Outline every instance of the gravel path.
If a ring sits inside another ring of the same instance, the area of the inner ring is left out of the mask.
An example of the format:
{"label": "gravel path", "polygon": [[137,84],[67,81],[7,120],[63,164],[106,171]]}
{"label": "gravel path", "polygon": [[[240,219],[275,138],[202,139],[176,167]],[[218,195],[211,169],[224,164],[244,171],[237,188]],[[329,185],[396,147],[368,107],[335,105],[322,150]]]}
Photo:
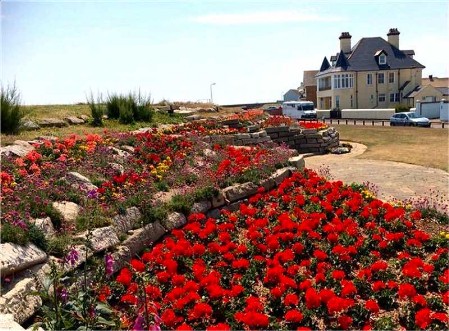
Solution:
{"label": "gravel path", "polygon": [[305,164],[307,168],[313,169],[319,173],[324,174],[320,169],[328,169],[333,180],[340,180],[348,184],[354,182],[358,183],[369,182],[375,184],[379,189],[378,196],[382,199],[388,201],[393,198],[404,200],[420,197],[442,201],[444,204],[449,205],[449,173],[442,170],[398,162],[361,159],[356,158],[365,152],[367,147],[363,145],[351,142],[353,148],[351,153],[338,155],[332,154],[322,155],[318,155],[305,158]]}

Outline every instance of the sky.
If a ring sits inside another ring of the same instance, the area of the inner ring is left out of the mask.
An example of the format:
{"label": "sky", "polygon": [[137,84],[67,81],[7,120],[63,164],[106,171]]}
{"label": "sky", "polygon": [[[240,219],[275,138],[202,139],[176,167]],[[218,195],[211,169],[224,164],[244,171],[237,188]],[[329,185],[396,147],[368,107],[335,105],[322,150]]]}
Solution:
{"label": "sky", "polygon": [[390,27],[400,30],[400,49],[415,49],[415,60],[424,65],[423,76],[449,77],[449,1],[433,1],[301,1],[188,0],[182,1],[23,1],[1,0],[1,82],[3,86],[15,84],[20,92],[23,104],[70,104],[84,102],[91,92],[96,96],[140,90],[154,101],[212,101],[217,104],[229,104],[279,101],[285,92],[300,85],[303,80],[303,70],[318,70],[323,59],[339,51],[339,36],[344,30],[352,35],[352,46],[363,37],[386,37]]}

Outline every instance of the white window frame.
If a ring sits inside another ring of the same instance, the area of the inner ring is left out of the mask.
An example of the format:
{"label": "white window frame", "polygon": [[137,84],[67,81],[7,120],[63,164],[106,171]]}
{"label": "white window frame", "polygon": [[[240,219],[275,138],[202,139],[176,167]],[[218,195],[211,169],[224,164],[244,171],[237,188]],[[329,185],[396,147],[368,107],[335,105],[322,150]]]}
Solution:
{"label": "white window frame", "polygon": [[[385,77],[384,73],[378,73],[377,76],[378,84],[384,84],[385,82]],[[381,80],[380,77],[382,77],[382,81],[379,80]]]}
{"label": "white window frame", "polygon": [[340,108],[340,97],[341,96],[337,95],[335,97],[335,102],[336,108]]}
{"label": "white window frame", "polygon": [[[395,72],[390,72],[389,71],[388,76],[389,83],[394,83],[395,81]],[[393,79],[390,78],[392,77]]]}
{"label": "white window frame", "polygon": [[380,54],[379,57],[379,64],[382,65],[386,64],[387,63],[386,59],[386,55],[384,54]]}
{"label": "white window frame", "polygon": [[367,76],[367,85],[372,85],[372,73],[368,73]]}
{"label": "white window frame", "polygon": [[390,102],[395,103],[395,102],[399,102],[399,93],[390,93]]}
{"label": "white window frame", "polygon": [[352,74],[335,74],[337,75],[333,75],[333,89],[342,89],[353,88],[354,82],[354,75]]}
{"label": "white window frame", "polygon": [[[386,100],[386,95],[384,93],[380,93],[378,96],[378,102],[380,103],[382,102],[383,104]],[[384,100],[381,100],[382,99]]]}

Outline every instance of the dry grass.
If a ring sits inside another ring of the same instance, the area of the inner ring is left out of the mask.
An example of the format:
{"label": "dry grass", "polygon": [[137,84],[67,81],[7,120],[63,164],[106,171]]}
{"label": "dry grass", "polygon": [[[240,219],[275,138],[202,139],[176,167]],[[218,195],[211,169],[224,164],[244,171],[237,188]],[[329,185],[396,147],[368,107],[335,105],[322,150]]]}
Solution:
{"label": "dry grass", "polygon": [[88,105],[84,104],[79,104],[75,105],[45,105],[23,106],[22,108],[26,113],[25,118],[33,120],[37,120],[45,118],[52,118],[63,119],[69,116],[75,116],[86,115],[90,116],[90,110]]}
{"label": "dry grass", "polygon": [[333,125],[340,133],[340,140],[351,141],[364,144],[368,147],[367,151],[359,157],[364,159],[385,160],[401,162],[445,170],[449,170],[448,148],[449,142],[449,131],[446,129],[437,129],[406,127],[377,127],[363,126],[341,125]]}

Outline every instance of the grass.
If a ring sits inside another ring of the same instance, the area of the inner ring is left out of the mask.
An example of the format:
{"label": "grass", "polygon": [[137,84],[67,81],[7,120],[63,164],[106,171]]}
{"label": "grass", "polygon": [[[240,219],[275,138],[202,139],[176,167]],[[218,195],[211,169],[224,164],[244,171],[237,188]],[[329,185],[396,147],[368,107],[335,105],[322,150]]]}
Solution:
{"label": "grass", "polygon": [[448,158],[449,131],[446,129],[433,129],[409,127],[377,127],[363,126],[341,125],[333,125],[340,134],[340,140],[350,141],[363,144],[368,147],[366,152],[358,157],[364,159],[385,160],[401,162],[439,169],[449,171]]}

